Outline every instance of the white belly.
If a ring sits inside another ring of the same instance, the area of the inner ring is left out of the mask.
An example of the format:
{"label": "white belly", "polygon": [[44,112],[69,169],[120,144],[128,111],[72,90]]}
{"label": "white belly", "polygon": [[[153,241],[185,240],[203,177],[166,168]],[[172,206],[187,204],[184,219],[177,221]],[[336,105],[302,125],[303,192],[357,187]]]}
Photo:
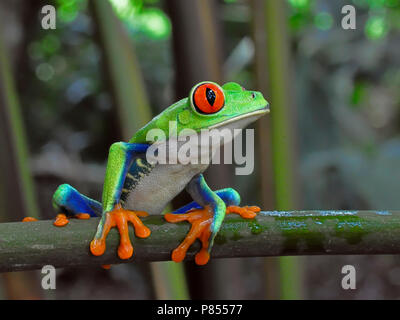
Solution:
{"label": "white belly", "polygon": [[124,204],[124,208],[131,210],[145,211],[151,215],[160,214],[169,202],[184,189],[191,179],[196,175],[204,171],[209,165],[194,165],[170,164],[166,165],[160,164],[155,166],[149,174],[143,177],[135,188],[130,193]]}

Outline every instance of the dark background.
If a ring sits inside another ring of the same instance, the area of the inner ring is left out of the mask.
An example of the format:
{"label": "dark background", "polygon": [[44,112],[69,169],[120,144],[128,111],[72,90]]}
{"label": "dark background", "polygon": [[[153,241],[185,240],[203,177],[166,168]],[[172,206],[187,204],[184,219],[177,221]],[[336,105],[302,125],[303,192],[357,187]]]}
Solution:
{"label": "dark background", "polygon": [[[43,219],[52,219],[51,195],[60,183],[69,183],[88,196],[100,199],[108,147],[115,141],[126,140],[153,116],[177,100],[187,96],[191,87],[199,81],[210,80],[220,83],[235,81],[248,88],[261,90],[271,105],[271,114],[253,126],[257,131],[256,169],[252,176],[234,176],[232,166],[212,166],[206,176],[213,188],[235,186],[246,203],[258,203],[264,210],[309,209],[400,209],[400,161],[400,0],[394,0],[152,0],[68,0],[46,1],[0,0],[0,56],[3,60],[0,84],[0,220],[17,222],[25,216],[35,215]],[[0,276],[0,297],[4,299],[142,299],[161,298],[324,299],[397,299],[400,295],[400,259],[396,256],[319,256],[321,257],[229,259],[215,260],[202,269],[186,262],[185,268],[170,263],[136,264],[114,266],[108,271],[98,268],[67,268],[57,270],[57,289],[51,292],[41,290],[39,272],[10,273]],[[341,267],[347,264],[354,265],[357,271],[357,289],[346,291],[341,288]],[[43,30],[41,8],[47,4],[53,4],[58,12],[56,30]],[[351,3],[357,10],[356,30],[343,30],[341,7]],[[177,206],[189,200],[183,193],[172,205]]]}

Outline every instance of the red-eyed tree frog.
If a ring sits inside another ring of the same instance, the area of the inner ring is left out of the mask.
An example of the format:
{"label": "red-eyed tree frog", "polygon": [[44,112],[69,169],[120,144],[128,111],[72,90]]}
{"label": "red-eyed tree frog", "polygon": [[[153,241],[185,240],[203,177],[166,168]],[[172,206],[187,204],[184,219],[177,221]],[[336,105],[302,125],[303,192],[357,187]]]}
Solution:
{"label": "red-eyed tree frog", "polygon": [[[177,135],[185,129],[191,129],[196,135],[207,129],[242,129],[269,111],[268,103],[260,92],[246,90],[238,84],[231,82],[221,86],[212,82],[202,82],[193,87],[188,97],[174,103],[137,132],[129,142],[118,142],[111,145],[109,152],[101,203],[85,196],[69,185],[65,184],[59,186],[53,197],[53,206],[58,214],[54,224],[61,227],[68,223],[68,217],[88,218],[92,216],[102,216],[90,247],[91,254],[101,256],[106,250],[106,238],[111,228],[117,227],[121,236],[117,255],[122,259],[128,259],[134,254],[128,231],[128,223],[133,224],[136,237],[145,238],[150,237],[151,231],[139,218],[148,215],[160,214],[170,201],[185,188],[194,201],[172,213],[164,214],[165,220],[171,223],[188,221],[192,226],[185,239],[172,253],[172,261],[179,262],[183,260],[189,247],[198,239],[202,242],[202,247],[195,257],[195,261],[199,266],[208,263],[213,241],[221,226],[226,214],[236,213],[247,219],[254,218],[260,209],[255,206],[240,207],[240,194],[231,188],[214,191],[209,188],[202,174],[210,163],[179,163],[153,163],[146,158],[147,150],[154,144],[148,142],[146,138],[152,129],[161,129],[165,134],[164,140],[157,140],[158,144],[168,145],[172,139],[169,130],[169,122],[176,121]],[[219,147],[217,142],[211,149]]]}

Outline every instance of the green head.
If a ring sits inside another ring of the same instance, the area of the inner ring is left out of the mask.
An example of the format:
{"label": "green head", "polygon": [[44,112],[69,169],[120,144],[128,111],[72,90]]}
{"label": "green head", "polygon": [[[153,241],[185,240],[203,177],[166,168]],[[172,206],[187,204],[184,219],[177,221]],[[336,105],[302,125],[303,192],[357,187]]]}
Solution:
{"label": "green head", "polygon": [[130,142],[146,143],[146,135],[148,131],[155,128],[162,129],[168,138],[170,121],[176,121],[177,133],[184,129],[191,129],[198,132],[202,129],[225,128],[243,128],[263,115],[269,112],[268,103],[260,92],[246,90],[238,84],[233,82],[226,83],[222,87],[215,83],[207,81],[199,83],[192,88],[188,97],[177,102],[166,109],[136,133]]}

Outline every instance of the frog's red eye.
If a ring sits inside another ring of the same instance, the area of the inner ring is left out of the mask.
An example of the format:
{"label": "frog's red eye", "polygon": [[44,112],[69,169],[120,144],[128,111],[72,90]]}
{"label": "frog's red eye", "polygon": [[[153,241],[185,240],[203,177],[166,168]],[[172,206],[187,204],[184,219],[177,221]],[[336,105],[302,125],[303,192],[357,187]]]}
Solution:
{"label": "frog's red eye", "polygon": [[211,114],[215,113],[219,111],[223,108],[225,101],[224,94],[221,88],[217,85],[213,83],[202,83],[194,90],[192,98],[193,100],[193,104],[196,110],[197,111],[202,114]]}

